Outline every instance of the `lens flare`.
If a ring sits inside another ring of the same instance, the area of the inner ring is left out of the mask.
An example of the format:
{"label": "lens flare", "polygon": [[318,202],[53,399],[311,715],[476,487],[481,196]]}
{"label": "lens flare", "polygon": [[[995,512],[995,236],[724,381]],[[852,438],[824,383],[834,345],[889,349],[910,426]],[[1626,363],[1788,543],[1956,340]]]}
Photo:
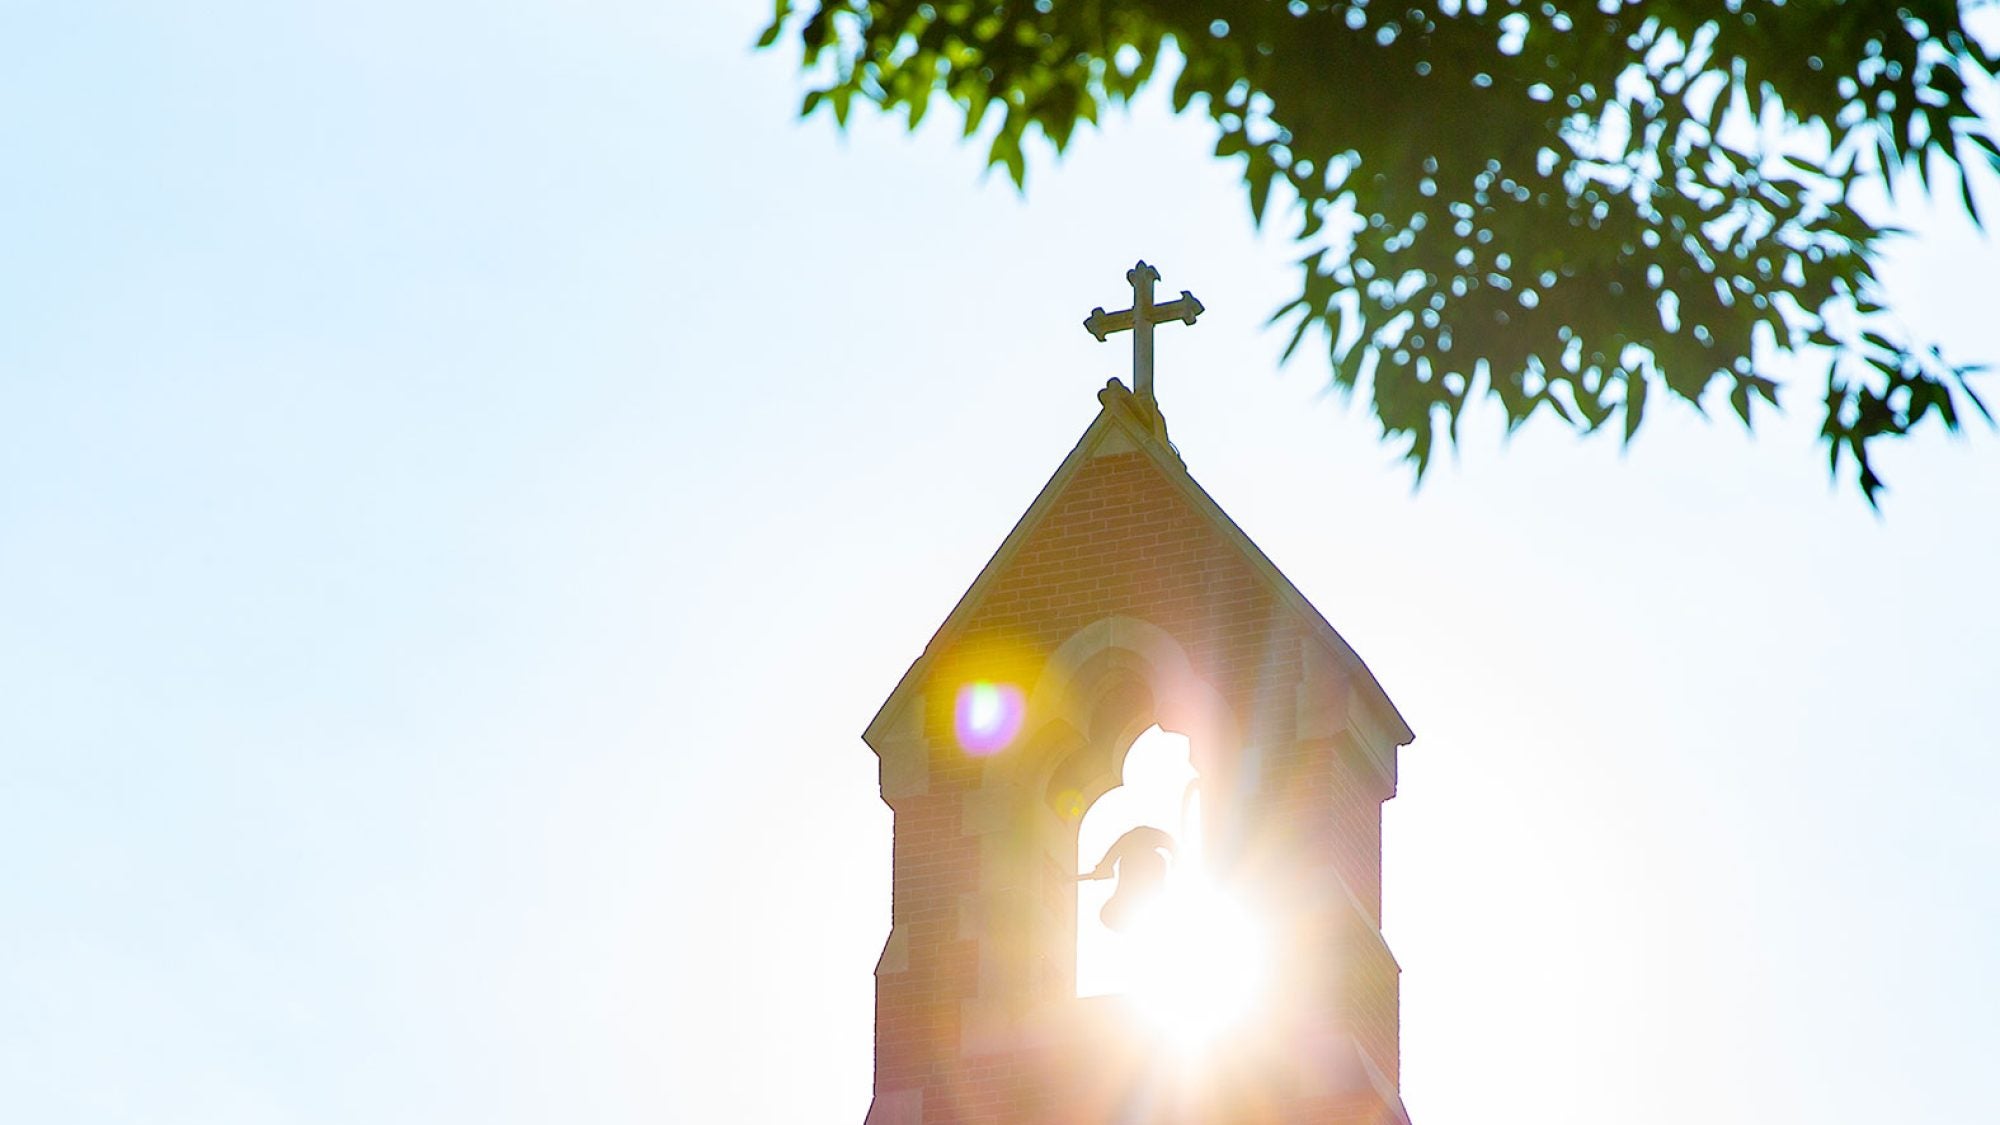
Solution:
{"label": "lens flare", "polygon": [[963,685],[957,693],[954,720],[955,734],[962,748],[969,753],[982,756],[992,754],[1006,748],[1019,734],[1025,715],[1025,700],[1021,689],[1011,684],[976,681]]}
{"label": "lens flare", "polygon": [[1074,788],[1064,788],[1057,793],[1051,801],[1051,806],[1058,815],[1070,820],[1075,820],[1083,816],[1086,810],[1086,804],[1082,793]]}
{"label": "lens flare", "polygon": [[1130,996],[1134,1009],[1171,1043],[1184,1050],[1197,1050],[1242,1023],[1253,1012],[1267,987],[1270,951],[1267,936],[1253,915],[1233,898],[1202,882],[1167,893],[1135,926],[1129,954],[1133,957]]}

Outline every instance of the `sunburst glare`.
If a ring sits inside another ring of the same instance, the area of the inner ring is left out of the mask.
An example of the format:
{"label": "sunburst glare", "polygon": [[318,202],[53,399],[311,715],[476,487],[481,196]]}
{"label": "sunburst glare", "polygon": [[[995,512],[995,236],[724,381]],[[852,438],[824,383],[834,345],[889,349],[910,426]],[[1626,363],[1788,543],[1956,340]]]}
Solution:
{"label": "sunburst glare", "polygon": [[1178,1048],[1197,1049],[1246,1021],[1268,985],[1271,942],[1253,913],[1211,877],[1202,843],[1199,776],[1191,765],[1188,738],[1153,727],[1138,737],[1126,757],[1121,784],[1093,805],[1079,827],[1079,859],[1098,863],[1078,886],[1077,992],[1082,996],[1118,994],[1150,1029]]}
{"label": "sunburst glare", "polygon": [[1255,1010],[1268,984],[1270,947],[1261,926],[1245,905],[1196,875],[1184,875],[1136,918],[1130,929],[1130,1001],[1135,1012],[1172,1044],[1183,1049],[1200,1048],[1242,1024]]}

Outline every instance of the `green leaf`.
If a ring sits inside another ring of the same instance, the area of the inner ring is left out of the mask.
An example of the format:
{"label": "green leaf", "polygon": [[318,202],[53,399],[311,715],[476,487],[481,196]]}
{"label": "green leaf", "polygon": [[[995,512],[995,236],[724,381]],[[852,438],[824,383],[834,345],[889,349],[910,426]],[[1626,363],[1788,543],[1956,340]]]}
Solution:
{"label": "green leaf", "polygon": [[1280,357],[1280,363],[1288,361],[1296,350],[1307,331],[1315,321],[1311,314],[1307,313],[1299,316],[1297,324]]}
{"label": "green leaf", "polygon": [[1629,445],[1638,432],[1643,416],[1648,390],[1648,380],[1642,372],[1634,371],[1627,373],[1624,380],[1625,389],[1623,441]]}
{"label": "green leaf", "polygon": [[783,32],[783,28],[791,10],[791,0],[776,0],[771,21],[761,32],[755,44],[757,50],[773,46]]}

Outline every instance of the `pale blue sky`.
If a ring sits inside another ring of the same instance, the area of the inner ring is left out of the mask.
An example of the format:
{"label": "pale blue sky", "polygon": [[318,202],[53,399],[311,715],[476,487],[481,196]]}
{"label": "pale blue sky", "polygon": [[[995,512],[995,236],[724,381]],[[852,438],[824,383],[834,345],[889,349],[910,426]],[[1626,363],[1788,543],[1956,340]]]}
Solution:
{"label": "pale blue sky", "polygon": [[[1125,356],[1078,327],[1142,255],[1211,311],[1161,335],[1160,396],[1193,473],[1364,655],[1417,731],[1388,820],[1386,931],[1404,966],[1405,1098],[1421,1124],[1986,1121],[2000,1098],[2000,828],[1995,828],[2000,443],[1989,431],[1887,451],[1885,516],[1826,481],[1809,381],[1758,439],[1663,408],[1630,451],[1537,425],[1504,446],[1485,426],[1420,489],[1309,361],[1275,371],[1281,338],[1260,328],[1291,282],[1283,233],[1260,237],[1200,126],[1148,104],[1036,169],[1024,200],[941,125],[914,140],[865,119],[850,137],[794,118],[799,85],[785,56],[748,54],[764,5],[660,2],[78,4],[12,2],[0,10],[0,855],[0,1117],[19,1122],[858,1122],[869,1097],[871,970],[887,930],[888,819],[859,730],[1080,432]],[[1994,243],[1916,210],[1891,283],[1909,319],[1965,357],[2000,361]]]}

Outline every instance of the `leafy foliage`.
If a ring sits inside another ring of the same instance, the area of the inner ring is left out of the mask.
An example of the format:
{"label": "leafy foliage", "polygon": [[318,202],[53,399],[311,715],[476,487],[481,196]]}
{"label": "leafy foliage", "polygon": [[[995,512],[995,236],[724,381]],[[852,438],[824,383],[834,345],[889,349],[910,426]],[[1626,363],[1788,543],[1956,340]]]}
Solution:
{"label": "leafy foliage", "polygon": [[1037,131],[1061,151],[1081,124],[1132,98],[1177,54],[1173,107],[1205,113],[1217,127],[1216,156],[1239,161],[1253,216],[1262,224],[1278,197],[1300,225],[1302,293],[1273,319],[1293,322],[1287,357],[1317,328],[1337,386],[1369,395],[1386,435],[1406,437],[1419,474],[1474,394],[1497,396],[1512,428],[1545,410],[1588,432],[1616,423],[1628,442],[1641,424],[1649,395],[1662,389],[1698,407],[1719,387],[1747,427],[1757,399],[1776,404],[1779,387],[1756,362],[1776,352],[1829,349],[1823,435],[1833,472],[1848,458],[1871,505],[1882,485],[1869,460],[1872,441],[1903,435],[1932,415],[1955,430],[1967,405],[1990,418],[1960,367],[1892,327],[1874,270],[1888,229],[1872,224],[1853,204],[1856,186],[1914,172],[1924,189],[1956,188],[1977,223],[1967,167],[2000,160],[1990,127],[1967,101],[1968,84],[1991,78],[2000,60],[1968,35],[1951,0],[1900,3],[1505,0],[811,0],[809,13],[778,0],[763,46],[795,30],[813,81],[803,112],[826,107],[843,126],[856,98],[919,123],[936,97],[961,107],[968,137],[991,127],[989,160],[1025,182],[1024,140]]}

